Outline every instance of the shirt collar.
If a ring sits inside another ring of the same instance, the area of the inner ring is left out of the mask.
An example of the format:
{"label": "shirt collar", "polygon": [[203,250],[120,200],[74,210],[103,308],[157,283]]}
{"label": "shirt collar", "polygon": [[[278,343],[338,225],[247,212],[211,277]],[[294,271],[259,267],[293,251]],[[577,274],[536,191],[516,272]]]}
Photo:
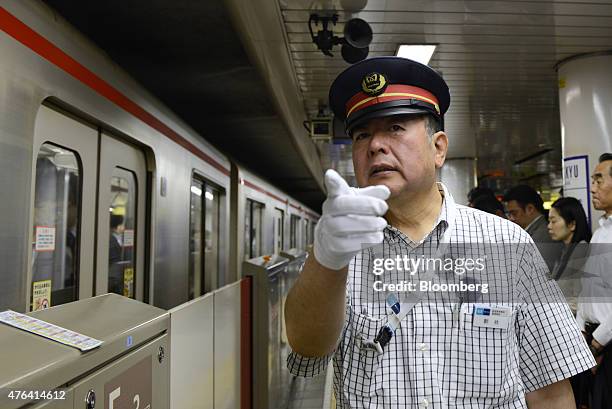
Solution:
{"label": "shirt collar", "polygon": [[455,222],[456,208],[456,203],[452,195],[446,186],[441,182],[437,182],[438,191],[439,190],[443,196],[443,201],[441,211],[435,224],[436,228],[442,221],[446,222],[446,227],[447,229],[453,226]]}
{"label": "shirt collar", "polygon": [[601,216],[598,222],[599,222],[600,227],[608,226],[612,225],[612,216],[606,216],[605,214]]}
{"label": "shirt collar", "polygon": [[[440,212],[432,229],[433,232],[443,222],[443,231],[445,231],[453,226],[455,222],[456,208],[456,202],[447,188],[442,182],[437,182],[438,191],[442,194],[443,200]],[[403,236],[403,233],[396,228],[388,224],[387,229],[392,233],[391,237],[395,238],[399,236]],[[429,232],[423,239],[419,244],[425,240],[430,236],[431,232]]]}
{"label": "shirt collar", "polygon": [[527,231],[543,217],[543,215],[540,215],[534,219],[525,229]]}

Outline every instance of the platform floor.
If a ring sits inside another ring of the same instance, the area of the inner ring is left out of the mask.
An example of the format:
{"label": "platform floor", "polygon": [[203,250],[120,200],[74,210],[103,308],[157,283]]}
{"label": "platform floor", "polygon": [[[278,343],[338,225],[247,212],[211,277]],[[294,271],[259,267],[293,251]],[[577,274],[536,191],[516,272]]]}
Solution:
{"label": "platform floor", "polygon": [[326,377],[324,373],[319,376],[312,378],[294,378],[291,386],[288,409],[320,409],[324,407],[324,390]]}

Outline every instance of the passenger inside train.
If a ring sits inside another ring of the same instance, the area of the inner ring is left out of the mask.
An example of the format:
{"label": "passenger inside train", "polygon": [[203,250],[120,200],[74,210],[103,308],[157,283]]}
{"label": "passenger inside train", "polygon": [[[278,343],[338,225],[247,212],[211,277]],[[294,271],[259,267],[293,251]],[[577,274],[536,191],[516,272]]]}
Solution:
{"label": "passenger inside train", "polygon": [[606,1],[555,0],[537,1],[220,0],[169,2],[82,2],[70,0],[3,0],[0,4],[0,222],[0,398],[1,409],[131,408],[266,409],[415,408],[612,409],[612,223],[612,30],[612,4]]}

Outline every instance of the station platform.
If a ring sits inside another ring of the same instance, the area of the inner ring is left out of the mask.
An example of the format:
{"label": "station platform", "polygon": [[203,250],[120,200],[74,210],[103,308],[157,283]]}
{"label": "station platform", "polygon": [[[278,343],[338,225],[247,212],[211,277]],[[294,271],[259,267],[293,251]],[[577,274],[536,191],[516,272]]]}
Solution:
{"label": "station platform", "polygon": [[[290,351],[284,324],[284,305],[287,294],[297,277],[306,258],[306,251],[295,250],[277,255],[259,257],[243,262],[244,278],[168,310],[115,294],[110,293],[24,314],[9,310],[0,314],[0,358],[4,367],[0,374],[0,407],[4,409],[21,408],[51,409],[82,408],[85,401],[87,409],[131,407],[131,402],[139,402],[141,408],[202,409],[229,408],[248,409],[333,409],[332,370],[317,377],[305,379],[292,376],[285,365]],[[9,396],[8,391],[21,391],[18,400]]]}
{"label": "station platform", "polygon": [[316,377],[308,379],[304,378],[295,378],[291,386],[289,403],[287,409],[334,409],[335,407],[331,397],[331,372],[326,374],[322,374]]}

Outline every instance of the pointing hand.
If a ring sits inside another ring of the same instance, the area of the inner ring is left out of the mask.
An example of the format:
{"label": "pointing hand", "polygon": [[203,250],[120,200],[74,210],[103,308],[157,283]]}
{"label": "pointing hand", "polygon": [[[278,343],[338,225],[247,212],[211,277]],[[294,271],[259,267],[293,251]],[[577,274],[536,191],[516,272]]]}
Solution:
{"label": "pointing hand", "polygon": [[329,169],[325,175],[325,183],[327,190],[327,198],[322,207],[322,215],[315,229],[314,248],[314,255],[319,264],[333,270],[338,270],[348,265],[353,257],[360,251],[366,248],[383,242],[383,231],[387,224],[386,220],[382,217],[389,207],[385,201],[390,195],[389,189],[383,185],[370,186],[365,188],[352,188],[347,183],[336,171]]}

